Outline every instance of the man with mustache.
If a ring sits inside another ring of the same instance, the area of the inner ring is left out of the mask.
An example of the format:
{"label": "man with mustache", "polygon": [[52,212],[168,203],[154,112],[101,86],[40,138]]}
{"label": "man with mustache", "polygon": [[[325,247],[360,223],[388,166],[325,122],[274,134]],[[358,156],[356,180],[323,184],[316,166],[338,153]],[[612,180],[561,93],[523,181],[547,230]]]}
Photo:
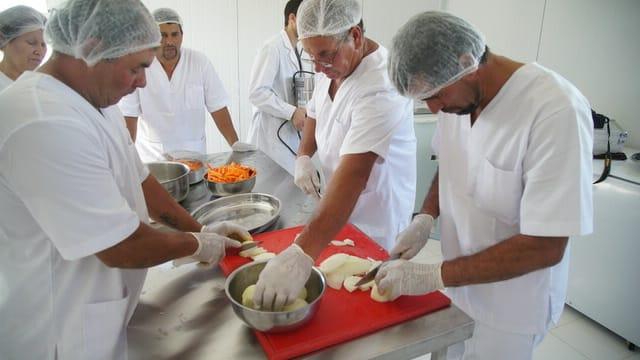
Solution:
{"label": "man with mustache", "polygon": [[165,159],[163,155],[178,150],[187,150],[202,153],[206,153],[205,124],[206,112],[210,113],[218,129],[234,151],[247,151],[256,150],[255,146],[240,142],[234,127],[227,107],[230,101],[229,97],[213,66],[204,54],[188,48],[181,48],[183,37],[183,24],[179,15],[173,9],[161,8],[153,11],[153,16],[160,29],[161,45],[156,51],[156,58],[147,71],[147,87],[136,91],[123,99],[119,105],[125,117],[129,131],[142,160],[147,162]]}

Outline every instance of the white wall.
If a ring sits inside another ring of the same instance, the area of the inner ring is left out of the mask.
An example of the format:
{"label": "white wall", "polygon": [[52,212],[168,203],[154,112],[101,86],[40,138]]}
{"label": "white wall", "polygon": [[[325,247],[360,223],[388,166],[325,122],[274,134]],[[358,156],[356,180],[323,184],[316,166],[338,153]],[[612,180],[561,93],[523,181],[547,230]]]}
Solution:
{"label": "white wall", "polygon": [[640,0],[615,0],[611,1],[591,0],[547,0],[538,62],[557,71],[576,85],[589,100],[594,109],[615,119],[629,134],[628,145],[640,149],[640,112],[636,107],[640,101],[640,38]]}

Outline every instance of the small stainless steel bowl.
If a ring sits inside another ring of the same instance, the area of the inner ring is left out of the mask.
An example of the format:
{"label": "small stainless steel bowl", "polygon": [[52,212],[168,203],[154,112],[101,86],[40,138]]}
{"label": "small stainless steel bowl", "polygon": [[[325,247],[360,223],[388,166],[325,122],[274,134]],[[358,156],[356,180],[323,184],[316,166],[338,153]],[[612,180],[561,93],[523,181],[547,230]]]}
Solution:
{"label": "small stainless steel bowl", "polygon": [[256,283],[259,275],[266,265],[266,261],[249,263],[239,267],[228,276],[225,285],[225,293],[230,301],[235,314],[250,328],[265,332],[281,332],[290,331],[300,327],[313,317],[317,310],[325,290],[326,286],[324,277],[319,269],[313,267],[309,279],[306,284],[307,294],[306,300],[308,305],[293,311],[272,312],[256,310],[242,305],[242,293],[248,286]]}
{"label": "small stainless steel bowl", "polygon": [[146,164],[150,172],[169,193],[176,201],[182,201],[187,197],[189,190],[189,180],[188,176],[190,171],[189,167],[185,164],[179,162],[167,161],[160,161]]}
{"label": "small stainless steel bowl", "polygon": [[206,172],[206,167],[202,161],[198,159],[186,158],[181,158],[179,159],[175,159],[174,161],[183,163],[188,166],[189,166],[187,162],[192,162],[199,163],[200,167],[196,170],[192,170],[190,166],[190,171],[188,176],[189,180],[189,184],[195,184],[203,180],[204,175]]}
{"label": "small stainless steel bowl", "polygon": [[252,191],[255,185],[257,174],[248,179],[241,181],[230,183],[224,183],[212,181],[208,181],[207,174],[204,174],[203,178],[206,183],[207,187],[212,194],[218,196],[225,196],[237,194],[248,193]]}

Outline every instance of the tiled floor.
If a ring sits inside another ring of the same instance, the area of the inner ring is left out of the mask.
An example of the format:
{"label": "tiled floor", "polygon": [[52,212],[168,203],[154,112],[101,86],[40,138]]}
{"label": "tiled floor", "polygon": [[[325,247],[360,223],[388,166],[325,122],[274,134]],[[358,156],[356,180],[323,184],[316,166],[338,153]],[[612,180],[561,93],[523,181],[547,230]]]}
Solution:
{"label": "tiled floor", "polygon": [[[633,352],[628,350],[624,340],[600,325],[568,306],[566,306],[558,325],[549,332],[543,341],[536,349],[534,355],[534,360],[640,360],[640,353],[637,349]],[[442,257],[439,240],[429,240],[426,246],[416,257],[414,261],[425,263],[431,263],[441,261]],[[424,360],[431,358],[427,355],[415,359]]]}

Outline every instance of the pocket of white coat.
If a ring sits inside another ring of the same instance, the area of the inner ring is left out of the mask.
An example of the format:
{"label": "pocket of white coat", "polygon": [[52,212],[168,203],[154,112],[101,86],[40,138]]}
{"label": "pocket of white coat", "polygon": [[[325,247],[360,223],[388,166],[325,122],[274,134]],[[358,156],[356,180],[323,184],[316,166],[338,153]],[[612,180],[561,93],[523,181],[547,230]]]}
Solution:
{"label": "pocket of white coat", "polygon": [[125,320],[128,306],[129,297],[127,296],[121,299],[97,303],[87,304],[84,307],[83,340],[85,359],[126,359],[127,347]]}
{"label": "pocket of white coat", "polygon": [[499,220],[509,225],[513,225],[519,220],[520,202],[522,195],[522,177],[520,171],[506,170],[500,169],[496,167],[488,160],[484,159],[482,164],[480,165],[474,195],[475,202],[478,207],[489,212]]}
{"label": "pocket of white coat", "polygon": [[204,106],[204,91],[202,86],[196,85],[187,85],[185,93],[185,104],[188,109],[202,109]]}

